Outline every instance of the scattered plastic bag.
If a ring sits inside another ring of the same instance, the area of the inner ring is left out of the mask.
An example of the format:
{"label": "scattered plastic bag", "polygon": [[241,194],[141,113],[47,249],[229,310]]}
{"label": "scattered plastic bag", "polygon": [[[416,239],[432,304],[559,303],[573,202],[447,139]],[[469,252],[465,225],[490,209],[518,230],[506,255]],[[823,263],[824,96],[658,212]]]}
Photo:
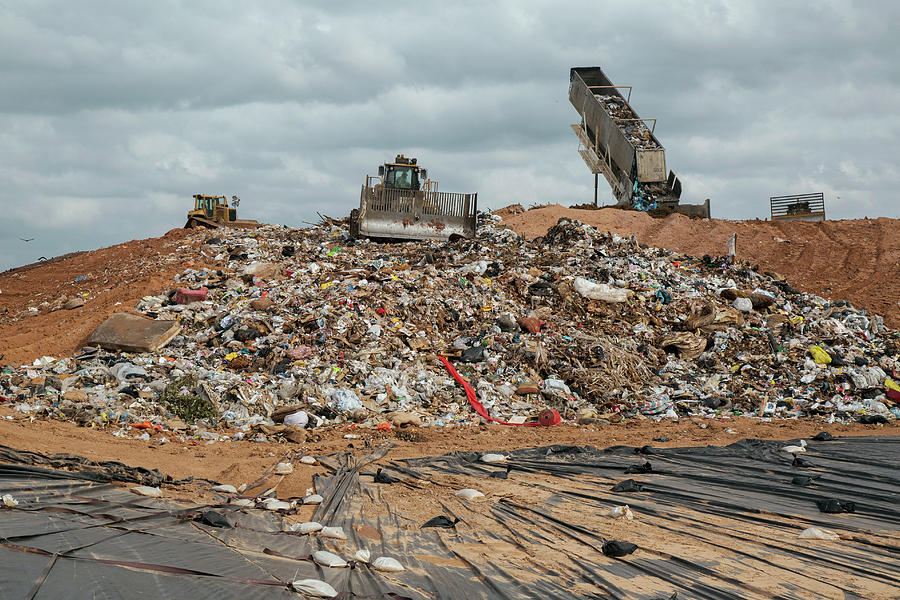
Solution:
{"label": "scattered plastic bag", "polygon": [[606,515],[613,518],[618,519],[633,520],[634,518],[633,512],[631,510],[626,504],[621,506],[617,506],[607,511]]}
{"label": "scattered plastic bag", "polygon": [[484,494],[479,491],[469,488],[465,488],[467,489],[462,489],[455,492],[455,495],[460,498],[466,500],[472,500],[485,497]]}
{"label": "scattered plastic bag", "polygon": [[276,466],[273,473],[280,475],[285,475],[293,473],[293,467],[291,463],[285,462],[279,462]]}
{"label": "scattered plastic bag", "polygon": [[616,288],[610,286],[606,284],[602,284],[595,283],[581,277],[576,277],[571,287],[580,295],[589,299],[602,301],[612,303],[617,303],[626,302],[629,294],[629,290]]}
{"label": "scattered plastic bag", "polygon": [[504,462],[507,460],[507,456],[502,454],[493,453],[489,453],[481,456],[481,461],[488,464],[495,463]]}
{"label": "scattered plastic bag", "polygon": [[160,498],[164,495],[162,491],[159,487],[143,486],[138,486],[130,488],[131,492],[141,495],[154,498]]}
{"label": "scattered plastic bag", "polygon": [[822,529],[814,527],[804,529],[798,536],[798,538],[805,539],[835,540],[840,539],[840,536],[834,532],[826,529]]}

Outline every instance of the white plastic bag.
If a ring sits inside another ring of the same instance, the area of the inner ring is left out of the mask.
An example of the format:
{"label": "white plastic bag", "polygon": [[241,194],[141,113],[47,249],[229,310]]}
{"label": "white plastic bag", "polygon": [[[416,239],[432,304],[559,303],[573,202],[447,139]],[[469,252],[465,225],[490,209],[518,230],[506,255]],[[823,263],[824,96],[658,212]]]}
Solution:
{"label": "white plastic bag", "polygon": [[320,504],[325,499],[321,495],[315,494],[311,494],[303,498],[303,504],[308,505],[315,505]]}
{"label": "white plastic bag", "polygon": [[740,297],[734,299],[732,304],[734,308],[742,312],[748,313],[752,311],[752,302],[750,298]]}
{"label": "white plastic bag", "polygon": [[613,518],[620,519],[633,520],[634,518],[633,512],[631,510],[628,505],[620,505],[622,506],[617,506],[609,510],[606,515]]}
{"label": "white plastic bag", "polygon": [[213,486],[212,490],[225,493],[236,494],[237,490],[233,485],[225,484]]}
{"label": "white plastic bag", "polygon": [[507,460],[507,456],[501,454],[493,453],[489,453],[483,455],[480,460],[485,463],[496,463],[503,462]]}
{"label": "white plastic bag", "polygon": [[276,466],[273,473],[280,475],[285,475],[293,473],[293,468],[291,463],[285,462],[279,462]]}
{"label": "white plastic bag", "polygon": [[602,284],[595,283],[581,277],[576,277],[573,283],[573,289],[580,295],[589,299],[605,301],[611,303],[619,303],[627,301],[630,290],[611,287],[606,284]]}
{"label": "white plastic bag", "polygon": [[8,508],[12,508],[18,505],[18,501],[10,494],[4,494],[2,497],[2,502],[4,506]]}
{"label": "white plastic bag", "polygon": [[455,495],[460,498],[466,500],[473,500],[479,498],[483,498],[484,494],[476,490],[470,488],[466,488],[455,492]]}
{"label": "white plastic bag", "polygon": [[798,538],[805,539],[836,540],[840,539],[840,536],[836,533],[829,530],[812,527],[804,530],[798,535]]}
{"label": "white plastic bag", "polygon": [[313,465],[317,462],[315,458],[311,456],[308,455],[301,457],[300,462],[307,465]]}
{"label": "white plastic bag", "polygon": [[305,427],[309,421],[309,415],[304,411],[300,410],[285,416],[283,421],[284,425],[289,426]]}
{"label": "white plastic bag", "polygon": [[158,498],[162,497],[163,493],[159,487],[143,486],[137,486],[129,489],[131,491],[137,494],[149,497]]}

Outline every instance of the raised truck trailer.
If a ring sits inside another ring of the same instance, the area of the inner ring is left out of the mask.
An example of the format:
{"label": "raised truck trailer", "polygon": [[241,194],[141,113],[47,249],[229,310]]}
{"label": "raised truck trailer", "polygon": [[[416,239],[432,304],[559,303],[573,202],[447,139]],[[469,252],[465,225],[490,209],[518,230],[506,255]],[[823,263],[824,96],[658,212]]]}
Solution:
{"label": "raised truck trailer", "polygon": [[[570,71],[569,100],[581,117],[581,122],[571,126],[580,140],[579,152],[595,177],[595,204],[596,200],[596,176],[601,173],[610,185],[617,202],[616,207],[646,211],[654,216],[663,216],[675,212],[694,217],[710,218],[709,199],[700,205],[680,205],[681,182],[670,169],[667,173],[664,147],[654,135],[656,119],[641,119],[630,104],[632,86],[615,86],[599,67],[573,67]],[[620,90],[627,90],[627,96],[623,96]]]}

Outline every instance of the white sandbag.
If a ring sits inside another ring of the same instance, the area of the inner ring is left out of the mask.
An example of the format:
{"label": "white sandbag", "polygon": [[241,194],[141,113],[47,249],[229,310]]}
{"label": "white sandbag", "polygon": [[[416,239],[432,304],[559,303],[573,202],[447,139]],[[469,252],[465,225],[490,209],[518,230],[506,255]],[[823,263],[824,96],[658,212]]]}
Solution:
{"label": "white sandbag", "polygon": [[266,509],[271,511],[282,510],[287,510],[293,507],[290,503],[273,498],[269,498],[265,500],[264,499],[263,503]]}
{"label": "white sandbag", "polygon": [[337,596],[337,592],[334,588],[324,581],[313,579],[297,580],[292,583],[292,588],[296,591],[311,597],[328,598],[332,598]]}
{"label": "white sandbag", "polygon": [[455,492],[455,495],[460,498],[466,500],[471,500],[484,497],[484,494],[476,490],[470,488],[466,488]]}
{"label": "white sandbag", "polygon": [[299,532],[302,534],[308,534],[320,531],[324,528],[320,523],[316,522],[305,522],[291,525],[291,531]]}
{"label": "white sandbag", "polygon": [[138,486],[130,488],[131,492],[148,497],[159,498],[163,496],[162,490],[158,487],[144,486]]}
{"label": "white sandbag", "polygon": [[366,549],[358,549],[354,556],[354,560],[358,562],[368,563],[370,561],[371,555],[370,551]]}
{"label": "white sandbag", "polygon": [[343,559],[337,555],[327,551],[321,550],[313,553],[313,560],[319,565],[332,568],[338,568],[347,567],[348,563]]}
{"label": "white sandbag", "polygon": [[224,493],[237,494],[237,489],[233,485],[225,484],[213,486],[212,490],[215,491]]}
{"label": "white sandbag", "polygon": [[493,453],[483,454],[480,460],[485,463],[489,464],[494,463],[504,462],[507,460],[507,456],[502,454]]}
{"label": "white sandbag", "polygon": [[311,465],[312,465],[316,464],[317,460],[313,457],[308,455],[301,457],[300,462],[304,464]]}
{"label": "white sandbag", "polygon": [[609,510],[606,515],[613,518],[620,519],[633,520],[634,516],[630,508],[626,505],[620,505],[622,506],[617,506]]}
{"label": "white sandbag", "polygon": [[829,530],[812,527],[804,530],[798,535],[798,538],[805,539],[835,540],[841,539],[837,533]]}
{"label": "white sandbag", "polygon": [[291,463],[285,462],[279,462],[276,466],[273,473],[280,475],[285,475],[293,473],[293,467]]}
{"label": "white sandbag", "polygon": [[379,557],[372,563],[372,567],[378,571],[387,572],[398,572],[405,571],[405,568],[396,559],[389,557]]}
{"label": "white sandbag", "polygon": [[602,283],[595,283],[581,277],[576,277],[572,285],[573,289],[579,294],[585,298],[613,303],[619,303],[627,301],[629,293],[627,289],[616,288]]}
{"label": "white sandbag", "polygon": [[319,534],[322,537],[335,539],[346,540],[347,536],[341,527],[323,527]]}

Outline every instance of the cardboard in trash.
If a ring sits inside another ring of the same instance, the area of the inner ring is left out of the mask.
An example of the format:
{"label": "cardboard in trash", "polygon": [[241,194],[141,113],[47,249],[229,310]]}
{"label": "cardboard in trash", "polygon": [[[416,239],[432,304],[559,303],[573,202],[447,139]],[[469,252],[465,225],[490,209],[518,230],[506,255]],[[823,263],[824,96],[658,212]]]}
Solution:
{"label": "cardboard in trash", "polygon": [[109,350],[117,350],[133,352],[152,352],[166,345],[178,334],[180,327],[177,321],[171,320],[154,320],[128,313],[116,313],[103,322],[93,333],[88,341],[88,345],[97,346]]}

